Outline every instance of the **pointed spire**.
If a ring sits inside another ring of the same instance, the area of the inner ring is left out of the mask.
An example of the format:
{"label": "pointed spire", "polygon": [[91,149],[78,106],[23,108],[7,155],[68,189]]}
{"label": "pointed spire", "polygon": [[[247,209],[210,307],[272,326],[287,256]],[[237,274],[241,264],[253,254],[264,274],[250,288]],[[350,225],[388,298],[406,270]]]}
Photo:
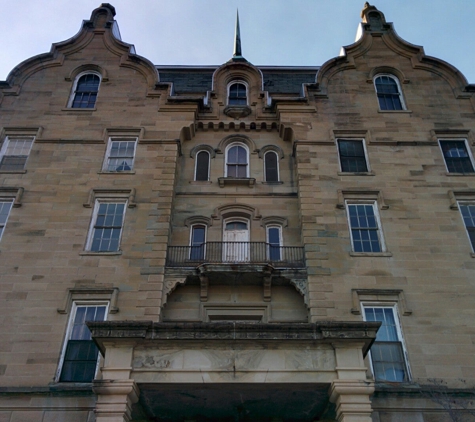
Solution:
{"label": "pointed spire", "polygon": [[239,14],[237,9],[236,21],[235,32],[235,40],[233,57],[242,57],[241,42],[240,31],[239,18]]}

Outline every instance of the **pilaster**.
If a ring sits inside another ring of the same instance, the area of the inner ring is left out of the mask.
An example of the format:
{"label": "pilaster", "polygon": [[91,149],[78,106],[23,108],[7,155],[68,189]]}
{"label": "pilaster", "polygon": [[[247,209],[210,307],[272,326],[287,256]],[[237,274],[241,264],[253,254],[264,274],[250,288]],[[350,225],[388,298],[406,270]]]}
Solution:
{"label": "pilaster", "polygon": [[330,390],[330,401],[336,404],[336,420],[339,422],[372,422],[371,414],[372,412],[370,397],[374,390],[374,383],[371,381],[355,380],[336,380],[332,382]]}
{"label": "pilaster", "polygon": [[96,418],[96,422],[131,422],[132,405],[137,402],[140,394],[139,389],[133,380],[94,380],[93,391],[98,395],[95,410]]}
{"label": "pilaster", "polygon": [[374,391],[374,382],[371,380],[366,380],[366,369],[363,357],[363,344],[357,342],[344,344],[340,342],[334,342],[333,344],[337,364],[336,368],[338,376],[332,383],[329,391],[330,401],[336,404],[336,420],[339,422],[371,422],[372,408],[370,398]]}

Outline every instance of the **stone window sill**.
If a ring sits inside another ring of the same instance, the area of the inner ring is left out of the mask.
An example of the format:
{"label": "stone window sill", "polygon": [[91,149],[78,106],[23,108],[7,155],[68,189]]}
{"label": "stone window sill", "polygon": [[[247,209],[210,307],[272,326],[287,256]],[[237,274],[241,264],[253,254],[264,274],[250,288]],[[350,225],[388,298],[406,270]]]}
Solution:
{"label": "stone window sill", "polygon": [[350,252],[349,255],[355,257],[392,257],[392,253],[388,252]]}
{"label": "stone window sill", "polygon": [[115,172],[101,171],[97,172],[97,174],[111,174],[115,175],[126,174],[130,175],[131,174],[135,174],[137,173],[133,170],[134,171],[119,171]]}
{"label": "stone window sill", "polygon": [[375,176],[375,173],[371,171],[372,172],[338,172],[337,174],[340,176]]}
{"label": "stone window sill", "polygon": [[225,177],[219,177],[218,180],[219,186],[222,188],[226,186],[248,186],[249,188],[253,188],[255,184],[256,179],[254,178],[245,178]]}
{"label": "stone window sill", "polygon": [[459,173],[451,172],[453,173],[447,172],[445,174],[446,176],[457,177],[471,177],[475,176],[475,172],[473,173]]}
{"label": "stone window sill", "polygon": [[94,107],[95,108],[62,108],[61,111],[78,112],[82,113],[85,112],[95,111],[98,109]]}
{"label": "stone window sill", "polygon": [[378,113],[408,113],[408,114],[412,113],[412,110],[378,110]]}
{"label": "stone window sill", "polygon": [[79,255],[84,256],[113,256],[122,255],[122,251],[110,252],[100,252],[86,251],[82,251],[84,252],[80,252]]}
{"label": "stone window sill", "polygon": [[190,181],[189,183],[193,185],[206,185],[211,184],[214,182],[208,181]]}
{"label": "stone window sill", "polygon": [[0,170],[0,174],[23,174],[27,173],[27,170]]}

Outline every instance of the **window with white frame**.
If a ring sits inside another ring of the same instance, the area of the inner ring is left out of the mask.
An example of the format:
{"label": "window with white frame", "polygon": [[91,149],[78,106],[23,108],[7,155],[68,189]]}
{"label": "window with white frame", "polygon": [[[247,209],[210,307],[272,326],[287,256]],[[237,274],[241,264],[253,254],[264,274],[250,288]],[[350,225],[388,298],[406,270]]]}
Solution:
{"label": "window with white frame", "polygon": [[94,379],[97,368],[99,354],[99,350],[92,340],[90,332],[86,324],[87,321],[105,321],[108,307],[107,303],[92,304],[80,303],[75,302],[72,307],[66,335],[66,338],[60,362],[58,382],[90,382]]}
{"label": "window with white frame", "polygon": [[127,201],[119,202],[108,202],[100,200],[96,200],[91,226],[86,247],[86,250],[93,252],[115,252],[119,251],[122,231]]}
{"label": "window with white frame", "polygon": [[12,201],[8,201],[2,200],[0,198],[0,239],[2,238],[5,227],[12,207],[13,203]]}
{"label": "window with white frame", "polygon": [[265,182],[279,182],[279,159],[278,154],[274,151],[269,151],[264,154],[265,177]]}
{"label": "window with white frame", "polygon": [[78,75],[73,86],[73,90],[68,107],[75,108],[86,109],[95,107],[96,102],[101,79],[100,75],[96,72],[86,72]]}
{"label": "window with white frame", "polygon": [[206,226],[202,224],[196,224],[192,225],[190,235],[190,253],[189,260],[200,260],[204,259],[205,255],[206,230]]}
{"label": "window with white frame", "polygon": [[3,143],[0,153],[1,158],[0,165],[0,171],[23,171],[29,155],[34,139],[33,137],[10,138],[8,136]]}
{"label": "window with white frame", "polygon": [[464,222],[468,237],[472,247],[472,251],[475,252],[475,203],[459,203],[458,205],[462,218]]}
{"label": "window with white frame", "polygon": [[471,174],[475,172],[473,163],[473,159],[469,148],[468,148],[466,140],[439,140],[439,142],[448,172],[452,173]]}
{"label": "window with white frame", "polygon": [[195,167],[195,181],[209,181],[210,156],[209,151],[201,150],[196,154]]}
{"label": "window with white frame", "polygon": [[368,172],[369,170],[366,157],[365,145],[363,140],[340,139],[337,141],[341,170],[343,172]]}
{"label": "window with white frame", "polygon": [[127,172],[133,170],[136,147],[137,142],[136,138],[111,138],[108,143],[105,160],[104,159],[103,171],[110,172]]}
{"label": "window with white frame", "polygon": [[244,83],[240,82],[234,82],[228,86],[228,105],[247,105],[247,87]]}
{"label": "window with white frame", "polygon": [[346,205],[351,238],[352,248],[353,252],[370,253],[379,253],[385,250],[377,206],[377,202],[348,202],[347,200]]}
{"label": "window with white frame", "polygon": [[374,83],[377,95],[380,110],[385,111],[405,110],[405,106],[398,78],[389,74],[382,74],[380,75],[376,75],[374,79]]}
{"label": "window with white frame", "polygon": [[270,261],[282,261],[282,247],[283,243],[282,236],[282,227],[277,225],[268,225],[266,228],[266,233],[268,248],[268,257]]}
{"label": "window with white frame", "polygon": [[226,149],[226,161],[225,176],[228,177],[244,178],[249,177],[249,154],[247,146],[243,144],[239,143],[231,143]]}
{"label": "window with white frame", "polygon": [[396,306],[382,306],[378,304],[364,304],[363,309],[364,319],[367,321],[378,321],[382,323],[378,331],[376,339],[371,348],[370,353],[373,372],[376,381],[405,382],[410,380],[404,344]]}

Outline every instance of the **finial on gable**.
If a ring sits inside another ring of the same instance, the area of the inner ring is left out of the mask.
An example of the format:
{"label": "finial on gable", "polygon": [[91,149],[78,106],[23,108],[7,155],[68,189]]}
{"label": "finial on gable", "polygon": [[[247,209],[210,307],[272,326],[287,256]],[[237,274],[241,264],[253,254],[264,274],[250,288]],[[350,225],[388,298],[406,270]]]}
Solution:
{"label": "finial on gable", "polygon": [[364,7],[361,12],[361,17],[364,23],[369,24],[369,30],[374,31],[380,31],[384,29],[386,22],[384,14],[380,11],[374,6],[369,4],[369,2],[365,2]]}
{"label": "finial on gable", "polygon": [[116,14],[115,8],[111,4],[107,3],[102,3],[100,6],[92,11],[91,18],[90,20],[95,28],[99,28],[104,27],[108,22],[113,21]]}

